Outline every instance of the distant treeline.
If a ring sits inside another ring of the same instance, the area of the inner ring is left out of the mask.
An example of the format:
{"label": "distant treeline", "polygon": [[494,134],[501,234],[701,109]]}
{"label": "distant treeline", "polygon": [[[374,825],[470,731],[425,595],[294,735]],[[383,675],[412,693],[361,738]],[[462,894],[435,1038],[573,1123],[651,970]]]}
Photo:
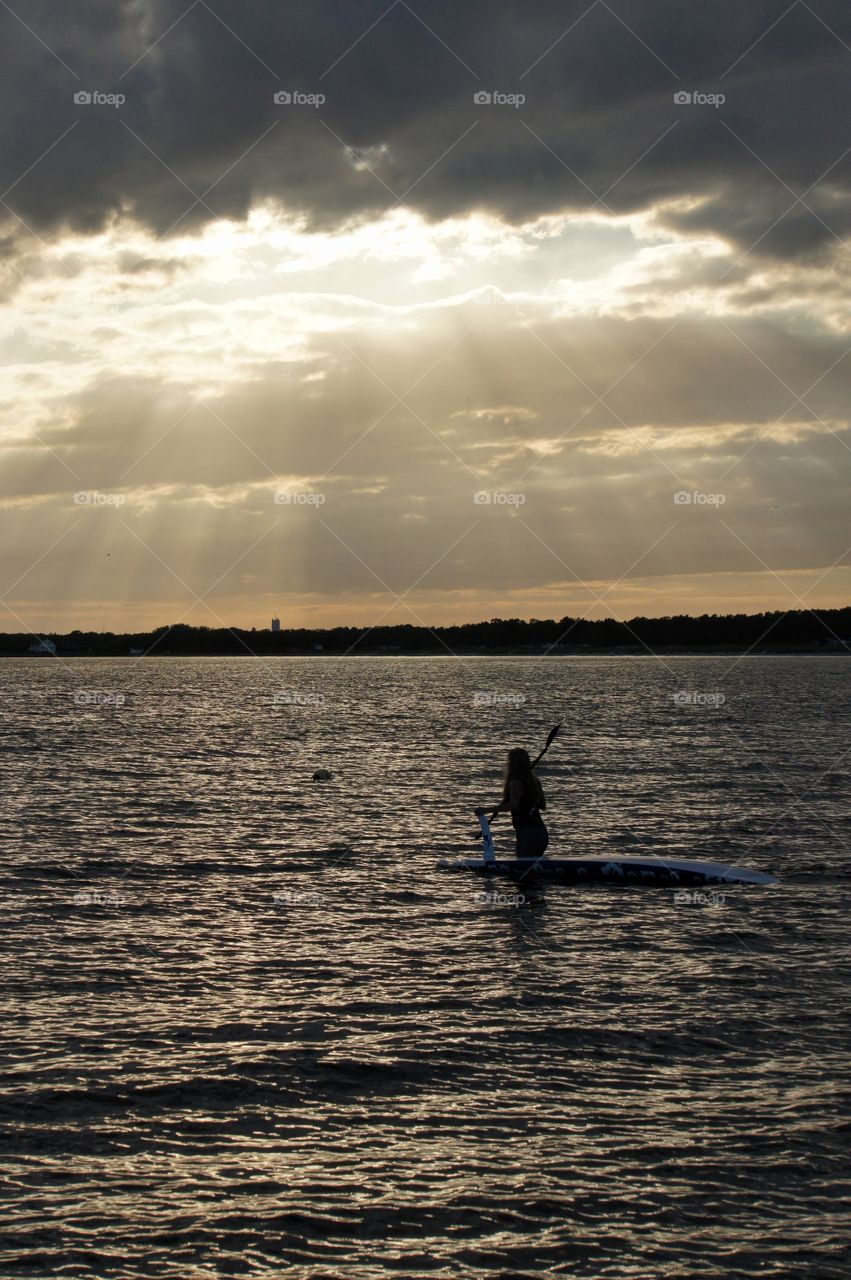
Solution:
{"label": "distant treeline", "polygon": [[0,653],[6,656],[26,655],[34,644],[49,642],[60,656],[125,656],[134,650],[155,655],[284,655],[294,653],[429,653],[543,650],[556,645],[554,652],[624,649],[635,650],[722,648],[768,650],[779,648],[829,648],[851,651],[851,607],[844,609],[743,614],[635,618],[629,621],[573,619],[549,620],[496,619],[468,624],[430,628],[410,625],[281,630],[195,627],[182,624],[158,627],[152,632],[120,634],[76,631],[66,634],[0,634]]}

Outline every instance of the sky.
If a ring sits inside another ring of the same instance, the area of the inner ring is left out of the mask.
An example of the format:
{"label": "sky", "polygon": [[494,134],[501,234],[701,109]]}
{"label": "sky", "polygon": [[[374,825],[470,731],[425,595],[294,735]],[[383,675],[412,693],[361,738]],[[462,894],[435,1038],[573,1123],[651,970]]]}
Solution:
{"label": "sky", "polygon": [[849,246],[851,213],[851,8],[841,0],[721,0],[710,6],[687,0],[463,0],[193,0],[0,0],[0,158],[0,532],[3,544],[0,631],[142,630],[161,625],[314,626],[465,622],[494,617],[597,617],[835,607],[851,603]]}

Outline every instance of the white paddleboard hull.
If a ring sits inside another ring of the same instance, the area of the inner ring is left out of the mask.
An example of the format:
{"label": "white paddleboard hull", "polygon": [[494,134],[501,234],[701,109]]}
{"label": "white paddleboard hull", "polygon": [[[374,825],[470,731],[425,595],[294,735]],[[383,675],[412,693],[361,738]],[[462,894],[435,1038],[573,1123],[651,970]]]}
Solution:
{"label": "white paddleboard hull", "polygon": [[681,859],[632,856],[610,857],[603,855],[592,855],[584,857],[527,859],[487,858],[444,860],[438,863],[439,869],[501,875],[516,878],[541,876],[569,883],[611,882],[625,884],[641,884],[658,887],[715,884],[735,884],[776,885],[779,880],[767,873],[720,863]]}

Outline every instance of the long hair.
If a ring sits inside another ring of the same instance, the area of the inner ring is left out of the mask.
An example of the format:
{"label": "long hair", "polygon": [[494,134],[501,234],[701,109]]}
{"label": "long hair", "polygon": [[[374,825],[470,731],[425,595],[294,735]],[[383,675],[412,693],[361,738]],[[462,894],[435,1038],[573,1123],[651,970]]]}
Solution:
{"label": "long hair", "polygon": [[542,789],[540,783],[533,773],[530,758],[526,750],[521,748],[515,748],[508,751],[503,789],[503,800],[508,801],[510,797],[510,787],[512,780],[519,780],[523,785],[526,794],[533,802],[542,800]]}

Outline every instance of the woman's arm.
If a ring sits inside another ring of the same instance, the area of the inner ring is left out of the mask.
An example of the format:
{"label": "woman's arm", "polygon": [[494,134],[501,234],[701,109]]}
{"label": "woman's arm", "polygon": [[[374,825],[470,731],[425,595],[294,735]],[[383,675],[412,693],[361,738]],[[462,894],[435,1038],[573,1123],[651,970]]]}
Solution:
{"label": "woman's arm", "polygon": [[[501,800],[495,807],[488,817],[488,821],[492,822],[499,813],[508,810],[514,811],[519,807],[522,802],[524,792],[523,785],[518,779],[512,779],[510,785],[509,798]],[[477,814],[485,810],[476,810]]]}
{"label": "woman's arm", "polygon": [[490,814],[486,814],[486,810],[483,808],[477,808],[475,812],[477,816],[484,814],[486,815],[489,823],[493,821],[498,814],[504,810],[510,807],[509,803],[502,799],[491,812]]}

